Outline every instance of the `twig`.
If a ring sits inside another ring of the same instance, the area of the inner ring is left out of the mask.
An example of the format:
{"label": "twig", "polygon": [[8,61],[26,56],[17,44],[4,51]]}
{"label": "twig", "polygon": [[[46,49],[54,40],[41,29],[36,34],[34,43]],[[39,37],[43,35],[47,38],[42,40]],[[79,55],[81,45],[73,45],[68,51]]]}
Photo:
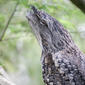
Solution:
{"label": "twig", "polygon": [[9,18],[7,23],[1,34],[0,39],[1,42],[3,38],[8,27],[12,19],[12,18],[14,15],[16,11],[17,5],[18,7],[18,2],[17,2],[13,11]]}

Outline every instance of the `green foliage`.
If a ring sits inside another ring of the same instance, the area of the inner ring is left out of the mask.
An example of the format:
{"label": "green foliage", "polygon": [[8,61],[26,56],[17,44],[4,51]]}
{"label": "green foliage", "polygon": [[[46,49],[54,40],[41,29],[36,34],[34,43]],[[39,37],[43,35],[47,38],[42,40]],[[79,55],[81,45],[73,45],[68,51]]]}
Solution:
{"label": "green foliage", "polygon": [[29,0],[18,0],[20,4],[25,5],[23,6],[28,7]]}
{"label": "green foliage", "polygon": [[11,71],[11,73],[15,72],[15,73],[19,71],[22,66],[26,67],[27,74],[30,79],[29,84],[30,85],[44,85],[42,80],[41,65],[40,58],[41,54],[41,50],[35,38],[32,33],[29,25],[26,19],[26,14],[27,10],[30,10],[30,6],[33,5],[37,7],[38,9],[43,10],[50,14],[51,16],[55,17],[58,21],[62,23],[65,28],[71,33],[73,39],[79,48],[84,52],[85,52],[85,48],[84,46],[85,42],[85,38],[81,36],[83,35],[84,37],[85,33],[80,32],[78,32],[82,30],[77,29],[83,24],[85,24],[85,15],[77,8],[68,1],[62,0],[0,0],[0,35],[6,24],[8,19],[12,12],[16,3],[19,3],[15,14],[12,19],[7,29],[5,34],[4,39],[3,41],[0,41],[0,65],[4,67],[10,74]]}

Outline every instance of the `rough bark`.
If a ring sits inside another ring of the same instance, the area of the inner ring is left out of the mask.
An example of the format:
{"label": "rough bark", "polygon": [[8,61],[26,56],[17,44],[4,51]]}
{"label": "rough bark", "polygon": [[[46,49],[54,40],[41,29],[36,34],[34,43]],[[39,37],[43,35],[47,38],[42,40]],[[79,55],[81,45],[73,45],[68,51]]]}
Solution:
{"label": "rough bark", "polygon": [[85,13],[85,0],[69,0],[78,7],[81,11]]}
{"label": "rough bark", "polygon": [[40,11],[38,10],[34,7],[32,7],[32,11],[28,12],[26,17],[27,17],[29,23],[39,43],[41,47],[42,51],[42,56],[41,60],[42,64],[42,73],[44,81],[45,84],[48,85],[85,85],[85,56],[79,49],[75,44],[70,35],[58,21],[54,18],[49,15],[43,11]]}

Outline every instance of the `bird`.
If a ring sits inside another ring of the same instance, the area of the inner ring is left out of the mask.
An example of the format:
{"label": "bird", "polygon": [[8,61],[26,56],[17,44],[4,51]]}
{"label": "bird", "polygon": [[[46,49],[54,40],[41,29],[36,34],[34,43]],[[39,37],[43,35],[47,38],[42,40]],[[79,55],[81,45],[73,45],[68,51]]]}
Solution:
{"label": "bird", "polygon": [[42,74],[44,82],[47,85],[85,85],[85,54],[82,52],[80,50],[76,45],[71,36],[69,32],[65,29],[63,25],[53,17],[44,11],[42,10],[37,9],[35,6],[31,6],[31,10],[28,12],[27,13],[26,17],[28,20],[30,27],[31,27],[34,34],[38,42],[39,43],[42,50],[41,58],[42,70]]}

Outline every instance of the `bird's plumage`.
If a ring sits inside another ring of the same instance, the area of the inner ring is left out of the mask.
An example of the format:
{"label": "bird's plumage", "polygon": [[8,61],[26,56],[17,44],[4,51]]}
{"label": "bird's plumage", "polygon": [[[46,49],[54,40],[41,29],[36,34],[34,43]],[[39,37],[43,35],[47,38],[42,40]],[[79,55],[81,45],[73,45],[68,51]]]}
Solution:
{"label": "bird's plumage", "polygon": [[58,21],[54,18],[49,15],[43,11],[40,11],[38,10],[34,7],[32,7],[33,11],[29,12],[27,16],[30,26],[31,24],[32,29],[40,44],[42,49],[42,56],[41,60],[42,64],[42,72],[44,81],[46,85],[85,85],[85,56],[79,49],[75,44],[70,35]]}

